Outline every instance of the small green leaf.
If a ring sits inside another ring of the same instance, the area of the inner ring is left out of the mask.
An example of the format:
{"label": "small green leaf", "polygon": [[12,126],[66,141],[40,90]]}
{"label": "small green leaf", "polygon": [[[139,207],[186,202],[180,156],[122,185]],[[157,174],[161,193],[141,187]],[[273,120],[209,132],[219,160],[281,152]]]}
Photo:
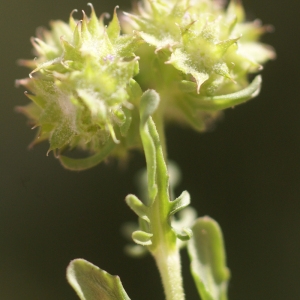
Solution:
{"label": "small green leaf", "polygon": [[[170,202],[170,210],[169,215],[171,216],[187,207],[190,203],[190,196],[188,192],[184,191],[178,198],[173,201]],[[177,238],[178,238],[183,241],[187,241],[191,238],[193,234],[191,229],[187,227],[183,226],[180,226],[180,221],[181,220],[177,221],[177,226],[172,226],[174,231],[175,231]]]}
{"label": "small green leaf", "polygon": [[188,250],[191,261],[191,271],[195,281],[197,288],[202,300],[227,300],[227,287],[230,273],[226,265],[226,259],[223,239],[221,230],[217,222],[208,217],[201,217],[203,218],[198,218],[192,228],[193,236],[188,243]]}
{"label": "small green leaf", "polygon": [[110,274],[87,261],[82,259],[74,259],[69,265],[67,269],[67,279],[69,283],[74,289],[81,300],[131,300],[128,296],[123,287],[119,277],[110,275]]}
{"label": "small green leaf", "polygon": [[149,223],[150,223],[149,216],[148,218],[147,211],[148,210],[147,208],[135,195],[129,194],[125,199],[126,202],[131,209],[142,219]]}
{"label": "small green leaf", "polygon": [[178,198],[171,202],[170,215],[174,215],[177,212],[188,206],[190,203],[190,196],[188,192],[186,191],[184,191]]}
{"label": "small green leaf", "polygon": [[91,168],[95,166],[105,159],[114,148],[117,145],[111,140],[109,140],[105,145],[100,152],[96,154],[86,158],[80,159],[75,159],[64,156],[59,156],[59,159],[63,167],[70,170],[78,171],[85,170]]}
{"label": "small green leaf", "polygon": [[132,233],[132,239],[138,244],[144,246],[148,246],[152,244],[151,237],[152,239],[153,234],[138,230]]}
{"label": "small green leaf", "polygon": [[159,104],[160,98],[158,93],[153,90],[147,90],[142,96],[140,101],[140,112],[141,122],[141,126],[144,126],[150,116],[154,113],[157,108]]}

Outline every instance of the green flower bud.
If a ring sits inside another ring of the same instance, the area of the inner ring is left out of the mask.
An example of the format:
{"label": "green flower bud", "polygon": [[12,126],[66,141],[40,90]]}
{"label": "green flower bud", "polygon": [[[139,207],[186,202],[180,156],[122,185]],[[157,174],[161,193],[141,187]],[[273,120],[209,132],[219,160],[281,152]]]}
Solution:
{"label": "green flower bud", "polygon": [[119,21],[115,10],[113,18],[108,27],[104,25],[105,13],[98,19],[91,4],[92,11],[89,19],[83,11],[83,20],[76,22],[71,14],[69,24],[59,21],[51,22],[51,31],[45,30],[39,30],[36,38],[31,39],[37,56],[36,60],[22,60],[21,64],[33,69],[28,78],[16,81],[27,88],[32,94],[25,93],[32,102],[28,105],[18,109],[27,115],[35,126],[40,128],[38,135],[32,144],[46,139],[50,141],[50,150],[78,147],[93,152],[100,152],[109,143],[116,145],[113,152],[122,155],[125,149],[139,144],[138,130],[136,124],[138,116],[135,106],[137,100],[133,89],[136,85],[132,78],[138,73],[138,58],[134,53],[133,36],[121,36]]}
{"label": "green flower bud", "polygon": [[[245,16],[240,0],[231,0],[227,8],[224,8],[220,1],[206,0],[162,0],[152,1],[142,0],[132,14],[125,14],[125,27],[128,32],[133,28],[146,44],[137,54],[143,58],[140,63],[140,72],[137,79],[143,88],[154,88],[159,92],[162,100],[160,108],[169,119],[187,122],[198,130],[203,130],[207,121],[217,116],[219,110],[241,103],[259,93],[260,80],[257,78],[250,89],[248,77],[249,73],[255,73],[262,69],[262,64],[276,56],[272,48],[257,41],[262,34],[267,31],[270,27],[262,27],[258,21],[250,22],[245,22]],[[237,102],[237,93],[245,88],[251,94]],[[227,105],[220,105],[220,97],[225,95],[227,99]],[[149,77],[149,69],[157,73]],[[233,101],[229,101],[230,96]]]}

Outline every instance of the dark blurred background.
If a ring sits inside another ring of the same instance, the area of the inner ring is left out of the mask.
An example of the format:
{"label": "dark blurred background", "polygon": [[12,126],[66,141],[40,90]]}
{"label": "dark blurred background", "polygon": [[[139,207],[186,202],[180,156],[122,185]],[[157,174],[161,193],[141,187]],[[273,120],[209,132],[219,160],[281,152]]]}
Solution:
{"label": "dark blurred background", "polygon": [[[144,166],[144,159],[139,153],[133,153],[128,168],[120,170],[117,163],[103,164],[86,172],[74,173],[64,170],[53,156],[46,157],[47,142],[29,151],[26,147],[36,134],[26,126],[26,118],[14,112],[14,107],[28,102],[21,89],[14,88],[14,79],[28,77],[28,70],[17,66],[17,58],[32,58],[29,39],[40,25],[47,26],[50,19],[62,19],[66,21],[72,8],[89,10],[85,0],[53,0],[49,1],[27,0],[0,0],[0,69],[1,73],[0,90],[0,137],[0,300],[54,300],[78,299],[65,280],[65,269],[71,259],[83,257],[111,273],[120,275],[124,286],[131,298],[143,300],[164,299],[158,273],[151,257],[132,259],[124,254],[123,249],[127,242],[121,237],[120,228],[124,222],[137,219],[125,204],[124,197],[129,193],[137,193],[132,179],[135,173]],[[168,129],[169,156],[181,166],[183,178],[177,193],[185,189],[192,195],[192,205],[197,208],[199,215],[210,215],[221,224],[225,238],[229,266],[232,273],[229,294],[231,300],[300,300],[299,284],[300,276],[300,101],[299,97],[300,71],[299,1],[293,0],[285,3],[281,0],[243,0],[249,19],[261,18],[265,24],[273,24],[276,29],[274,33],[266,35],[263,40],[276,48],[278,59],[267,64],[263,73],[263,87],[259,97],[245,105],[226,111],[225,116],[212,132],[200,135],[188,129],[173,127]],[[93,2],[97,13],[111,12],[117,3],[122,11],[129,7],[130,1],[110,0]],[[189,271],[187,255],[183,252],[183,261],[187,299],[198,299]]]}

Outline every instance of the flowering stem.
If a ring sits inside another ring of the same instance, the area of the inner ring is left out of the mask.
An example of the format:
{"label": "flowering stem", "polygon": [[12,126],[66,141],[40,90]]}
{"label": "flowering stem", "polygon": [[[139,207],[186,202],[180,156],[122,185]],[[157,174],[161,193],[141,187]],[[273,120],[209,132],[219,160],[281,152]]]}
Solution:
{"label": "flowering stem", "polygon": [[[160,115],[156,114],[156,124],[151,117],[143,124],[142,122],[140,130],[147,163],[148,175],[154,172],[155,184],[152,184],[148,177],[148,183],[149,195],[154,195],[148,208],[149,211],[148,216],[152,234],[151,243],[148,248],[155,259],[161,276],[164,289],[167,300],[185,300],[182,282],[181,267],[179,249],[176,242],[177,238],[176,234],[170,224],[170,208],[169,185],[169,178],[167,168],[165,161],[166,153],[162,153],[164,148],[166,150],[163,128],[163,121],[158,119]],[[148,92],[144,98],[143,103],[151,102],[151,97],[155,97],[155,93]],[[162,140],[158,132],[162,135]]]}

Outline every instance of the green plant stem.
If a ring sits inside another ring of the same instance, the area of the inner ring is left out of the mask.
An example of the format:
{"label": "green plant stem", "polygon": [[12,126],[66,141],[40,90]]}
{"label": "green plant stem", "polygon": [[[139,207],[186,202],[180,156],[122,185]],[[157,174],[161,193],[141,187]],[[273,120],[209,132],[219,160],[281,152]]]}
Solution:
{"label": "green plant stem", "polygon": [[157,198],[154,204],[153,210],[151,218],[153,236],[152,243],[151,252],[154,257],[161,276],[164,289],[167,300],[181,300],[185,299],[181,272],[181,264],[179,250],[176,246],[176,237],[169,224],[162,205],[163,198]]}
{"label": "green plant stem", "polygon": [[164,247],[159,247],[159,248],[154,255],[156,262],[158,268],[161,276],[164,289],[167,300],[181,300],[185,299],[182,283],[181,271],[181,267],[180,256],[178,251],[174,251],[173,253],[169,251],[165,251]]}
{"label": "green plant stem", "polygon": [[[152,234],[153,232],[152,244],[149,248],[156,261],[162,280],[167,300],[181,300],[185,299],[183,288],[183,282],[181,272],[181,265],[179,249],[176,243],[177,237],[170,224],[169,215],[169,187],[166,163],[165,162],[165,154],[162,149],[166,149],[163,129],[163,122],[156,120],[159,125],[159,129],[155,127],[153,122],[153,128],[150,124],[149,129],[156,138],[155,142],[157,151],[156,155],[157,163],[157,183],[158,191],[157,196],[152,206],[150,218],[152,226]],[[164,136],[160,140],[160,136],[157,131]]]}

